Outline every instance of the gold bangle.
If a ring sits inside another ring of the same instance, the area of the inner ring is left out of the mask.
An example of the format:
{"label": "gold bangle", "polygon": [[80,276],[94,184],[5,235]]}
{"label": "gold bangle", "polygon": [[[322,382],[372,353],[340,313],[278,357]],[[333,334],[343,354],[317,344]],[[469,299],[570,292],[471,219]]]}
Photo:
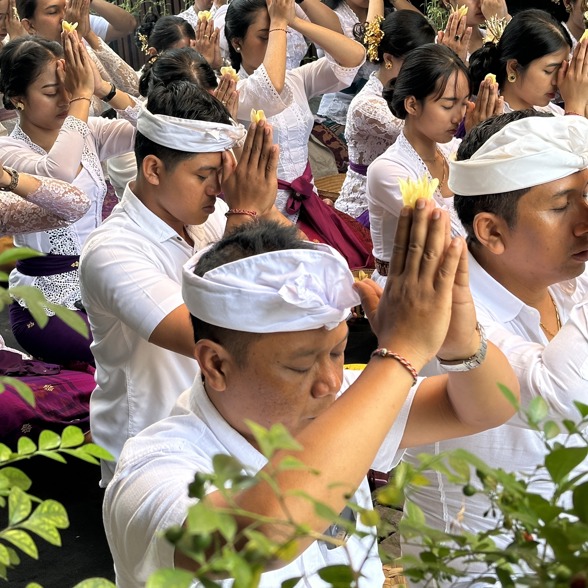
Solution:
{"label": "gold bangle", "polygon": [[81,97],[76,97],[71,99],[69,102],[70,106],[73,102],[81,100],[87,100],[90,104],[92,99],[84,96],[79,96]]}

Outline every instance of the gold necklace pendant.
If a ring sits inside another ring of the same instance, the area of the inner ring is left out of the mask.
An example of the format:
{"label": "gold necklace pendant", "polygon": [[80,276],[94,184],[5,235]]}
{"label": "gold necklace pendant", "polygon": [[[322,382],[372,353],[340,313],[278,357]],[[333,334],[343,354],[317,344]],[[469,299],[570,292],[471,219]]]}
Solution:
{"label": "gold necklace pendant", "polygon": [[548,293],[555,312],[556,319],[557,329],[556,333],[554,333],[550,330],[540,321],[539,323],[544,332],[552,338],[554,338],[561,328],[562,324],[557,306],[551,294]]}

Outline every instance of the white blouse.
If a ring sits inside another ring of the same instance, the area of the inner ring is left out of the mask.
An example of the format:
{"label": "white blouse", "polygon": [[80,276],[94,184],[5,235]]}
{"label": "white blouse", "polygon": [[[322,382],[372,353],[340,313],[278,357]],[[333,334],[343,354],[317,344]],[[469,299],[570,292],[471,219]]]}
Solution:
{"label": "white blouse", "polygon": [[[404,205],[397,180],[409,178],[415,180],[425,175],[432,181],[432,177],[426,165],[406,138],[403,130],[394,144],[390,147],[369,166],[367,177],[367,198],[370,217],[370,228],[373,244],[373,256],[380,260],[390,261],[400,211]],[[451,231],[454,236],[460,235],[465,237],[466,233],[453,207],[453,198],[444,198],[438,188],[432,196],[439,208],[449,211],[451,221]],[[444,156],[448,159],[457,149],[462,140],[453,138],[449,143],[437,145]],[[385,284],[386,279],[375,270],[372,278],[381,285]]]}
{"label": "white blouse", "polygon": [[[314,117],[308,104],[308,98],[346,87],[350,84],[360,67],[346,68],[339,65],[328,55],[315,61],[286,72],[285,84],[281,94],[274,88],[263,64],[250,76],[241,68],[239,75],[241,79],[238,83],[239,99],[238,119],[245,124],[249,123],[251,109],[263,109],[268,121],[273,126],[274,138],[280,149],[277,177],[289,183],[303,174],[308,161],[308,141],[314,122]],[[285,212],[286,201],[291,193],[287,190],[279,190],[276,205],[281,212]],[[291,220],[296,221],[298,215],[290,215]]]}
{"label": "white blouse", "polygon": [[[101,162],[113,156],[133,150],[135,127],[125,120],[90,117],[88,123],[69,115],[65,120],[53,146],[48,153],[33,142],[17,125],[10,137],[0,138],[0,161],[23,172],[52,177],[71,183],[83,191],[90,201],[90,207],[80,219],[69,226],[15,237],[15,245],[26,246],[41,252],[62,255],[79,255],[83,244],[91,231],[102,222],[102,204],[106,193],[106,185]],[[10,286],[34,286],[41,290],[49,302],[63,305],[72,310],[76,309],[75,302],[81,299],[78,272],[74,271],[48,276],[35,277],[26,276],[15,269],[10,274]],[[25,301],[18,301],[22,306],[26,306]],[[46,310],[48,316],[53,315],[52,311]]]}
{"label": "white blouse", "polygon": [[[321,116],[329,118],[339,124],[345,125],[347,112],[354,95],[353,93],[344,93],[339,91],[335,93],[325,93],[322,99],[317,113]],[[355,39],[353,32],[355,25],[360,23],[357,16],[345,1],[343,0],[334,11],[339,18],[343,34],[350,39]],[[358,70],[355,78],[345,87],[349,87],[354,81],[358,81],[362,79],[367,80],[372,72],[377,71],[378,65],[366,60]]]}
{"label": "white blouse", "polygon": [[[399,134],[404,127],[404,121],[395,117],[390,110],[387,103],[382,96],[383,88],[382,83],[374,71],[364,87],[351,102],[347,115],[345,133],[348,149],[350,162],[361,165],[368,166],[392,144],[396,141]],[[338,198],[335,202],[335,208],[356,218],[367,209],[366,188],[367,176],[354,171],[349,168]]]}
{"label": "white blouse", "polygon": [[84,215],[90,206],[90,200],[80,189],[66,182],[50,178],[35,176],[40,182],[40,186],[24,198],[10,192],[0,192],[0,234],[15,234],[46,230],[52,228],[63,227],[74,222]]}

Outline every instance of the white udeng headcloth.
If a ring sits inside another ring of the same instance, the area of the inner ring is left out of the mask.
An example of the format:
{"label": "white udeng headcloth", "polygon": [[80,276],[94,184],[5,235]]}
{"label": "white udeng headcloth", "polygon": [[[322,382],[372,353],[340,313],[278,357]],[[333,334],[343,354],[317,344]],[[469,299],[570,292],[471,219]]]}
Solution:
{"label": "white udeng headcloth", "polygon": [[151,113],[144,105],[138,116],[137,123],[137,130],[147,138],[160,145],[177,150],[192,153],[205,153],[225,151],[239,145],[244,141],[246,130],[242,124],[230,125],[197,120],[193,120]]}
{"label": "white udeng headcloth", "polygon": [[567,115],[565,116],[543,117],[531,116],[508,124],[494,135],[468,160],[450,162],[450,168],[448,185],[453,193],[465,196],[479,196],[487,194],[497,194],[536,186],[566,177],[588,167],[588,120],[581,116]]}
{"label": "white udeng headcloth", "polygon": [[316,248],[277,251],[260,254],[225,264],[208,272],[202,277],[194,275],[194,268],[205,250],[200,252],[183,266],[183,298],[191,314],[210,324],[230,329],[253,333],[294,332],[322,328],[333,329],[348,317],[351,308],[359,303],[359,296],[352,287],[354,279],[343,257],[328,245],[312,244]]}

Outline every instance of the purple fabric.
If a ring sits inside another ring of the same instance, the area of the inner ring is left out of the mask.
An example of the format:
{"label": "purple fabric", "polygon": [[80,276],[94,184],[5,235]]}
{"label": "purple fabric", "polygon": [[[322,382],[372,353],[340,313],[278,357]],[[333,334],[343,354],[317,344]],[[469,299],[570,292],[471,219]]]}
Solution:
{"label": "purple fabric", "polygon": [[366,209],[360,216],[355,219],[360,223],[360,224],[368,229],[370,228],[370,224],[369,209]]}
{"label": "purple fabric", "polygon": [[351,269],[359,269],[369,267],[373,260],[371,253],[371,243],[365,243],[360,236],[352,227],[357,222],[353,218],[343,214],[329,206],[315,193],[312,181],[312,173],[308,162],[302,175],[291,182],[288,182],[278,179],[278,187],[283,190],[291,190],[291,194],[287,202],[286,210],[289,214],[299,212],[298,226],[311,240],[325,243],[333,247],[342,254]]}
{"label": "purple fabric", "polygon": [[[79,361],[94,365],[94,359],[90,351],[91,338],[86,338],[74,331],[56,316],[49,317],[47,325],[41,329],[28,310],[13,302],[9,307],[10,320],[12,331],[20,346],[30,355],[40,360],[65,366],[71,365],[71,363]],[[81,311],[77,311],[79,316],[89,325],[87,315]]]}
{"label": "purple fabric", "polygon": [[48,254],[42,257],[35,257],[16,261],[16,269],[24,275],[37,277],[42,276],[49,276],[78,270],[79,262],[79,256],[75,255],[62,255]]}
{"label": "purple fabric", "polygon": [[458,128],[454,136],[456,138],[458,138],[463,139],[466,134],[465,123],[465,118],[464,118],[458,127]]}
{"label": "purple fabric", "polygon": [[79,371],[63,370],[58,374],[45,376],[23,377],[18,378],[20,382],[27,384],[32,389],[36,402],[35,408],[31,406],[21,398],[11,385],[7,385],[5,391],[0,394],[0,441],[14,447],[20,436],[37,436],[42,429],[50,429],[59,432],[69,425],[77,425],[85,431],[89,430],[89,404],[90,396],[95,386],[94,369],[87,366],[85,372]]}
{"label": "purple fabric", "polygon": [[349,162],[349,169],[361,175],[366,176],[368,167],[367,165],[358,164],[352,163],[354,162]]}
{"label": "purple fabric", "polygon": [[58,374],[61,370],[60,366],[55,364],[51,364],[36,360],[29,360],[24,358],[18,353],[7,350],[0,350],[0,375],[13,377],[22,376],[37,376]]}

